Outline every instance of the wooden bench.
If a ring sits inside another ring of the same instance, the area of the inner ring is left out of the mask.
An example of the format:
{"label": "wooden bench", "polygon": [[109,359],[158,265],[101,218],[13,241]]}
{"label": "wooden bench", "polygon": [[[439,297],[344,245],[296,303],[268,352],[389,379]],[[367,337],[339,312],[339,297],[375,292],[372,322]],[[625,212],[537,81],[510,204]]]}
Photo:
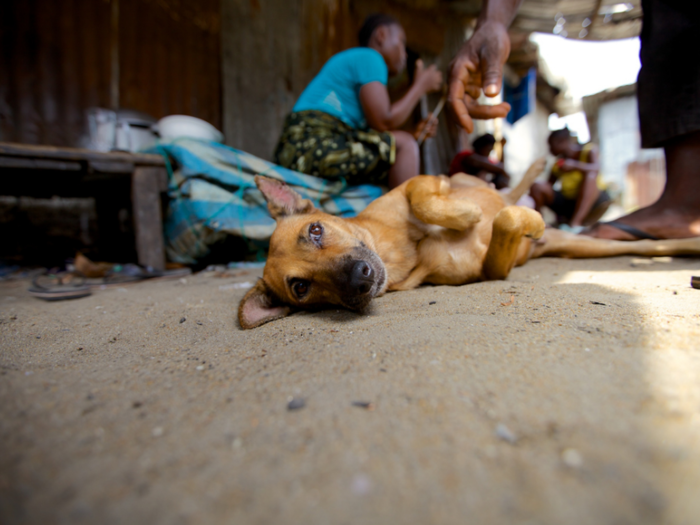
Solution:
{"label": "wooden bench", "polygon": [[[71,173],[79,184],[88,181],[115,178],[131,178],[131,196],[138,262],[141,266],[150,266],[157,270],[165,270],[165,262],[161,199],[161,193],[167,191],[168,182],[164,159],[160,155],[119,152],[105,153],[82,149],[5,143],[0,142],[0,195],[21,194],[25,196],[37,196],[38,189],[31,177],[10,181],[1,173],[10,170],[14,173],[45,171]],[[75,196],[68,190],[66,195],[62,195],[61,186],[59,181],[51,190],[52,194],[64,196]]]}

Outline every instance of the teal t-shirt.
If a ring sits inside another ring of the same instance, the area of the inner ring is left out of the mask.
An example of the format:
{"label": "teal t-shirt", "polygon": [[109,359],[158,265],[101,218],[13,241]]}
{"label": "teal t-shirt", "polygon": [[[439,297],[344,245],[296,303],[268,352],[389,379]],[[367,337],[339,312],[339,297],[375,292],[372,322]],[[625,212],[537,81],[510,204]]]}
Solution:
{"label": "teal t-shirt", "polygon": [[360,88],[367,83],[378,81],[386,86],[388,79],[388,71],[387,66],[381,54],[373,49],[365,47],[359,47],[346,50],[335,55],[328,60],[319,73],[311,82],[303,92],[293,108],[293,112],[312,110],[322,111],[336,117],[355,129],[364,129],[368,127],[359,97]]}

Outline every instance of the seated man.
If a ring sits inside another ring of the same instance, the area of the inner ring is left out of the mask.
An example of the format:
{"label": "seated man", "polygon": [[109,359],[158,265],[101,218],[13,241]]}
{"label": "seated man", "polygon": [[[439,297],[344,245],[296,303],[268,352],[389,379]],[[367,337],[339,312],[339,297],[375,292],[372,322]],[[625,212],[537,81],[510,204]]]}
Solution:
{"label": "seated man", "polygon": [[[548,140],[551,153],[559,158],[553,167],[548,181],[533,184],[530,193],[535,202],[536,209],[540,211],[543,206],[549,207],[557,216],[558,223],[567,225],[575,230],[582,230],[584,226],[595,223],[607,209],[612,201],[599,174],[598,153],[597,147],[591,143],[582,146],[572,139],[568,127],[551,133]],[[561,183],[561,188],[558,192],[552,188],[558,179]]]}
{"label": "seated man", "polygon": [[450,167],[449,174],[464,173],[478,177],[488,182],[492,182],[498,190],[508,187],[510,179],[504,168],[502,163],[492,161],[489,157],[492,151],[496,141],[493,135],[487,133],[477,138],[472,145],[473,150],[465,150],[457,154],[452,161]]}
{"label": "seated man", "polygon": [[[344,177],[351,186],[365,183],[387,185],[392,188],[417,175],[419,170],[419,149],[415,139],[410,133],[396,129],[408,119],[422,95],[441,88],[443,75],[434,66],[424,69],[421,61],[417,61],[414,82],[403,98],[391,105],[387,88],[388,75],[398,75],[406,65],[405,32],[396,20],[386,15],[371,15],[364,23],[359,33],[360,47],[347,50],[332,56],[301,95],[287,119],[274,155],[274,162],[284,167],[311,175],[328,178]],[[434,122],[429,124],[434,132]]]}

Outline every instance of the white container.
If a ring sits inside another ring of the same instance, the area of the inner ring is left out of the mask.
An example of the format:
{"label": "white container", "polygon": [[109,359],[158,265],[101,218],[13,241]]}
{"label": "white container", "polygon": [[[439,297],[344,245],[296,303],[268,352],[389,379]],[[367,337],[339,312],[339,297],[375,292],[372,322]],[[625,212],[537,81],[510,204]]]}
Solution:
{"label": "white container", "polygon": [[210,124],[204,120],[189,116],[183,115],[173,115],[162,118],[153,128],[160,136],[164,140],[171,140],[184,137],[189,138],[208,140],[216,142],[223,142],[224,138],[223,134]]}
{"label": "white container", "polygon": [[152,117],[144,113],[131,110],[121,110],[117,112],[117,120],[114,149],[124,151],[136,152],[155,146],[157,137],[151,128],[155,124],[156,120]]}
{"label": "white container", "polygon": [[116,123],[117,121],[116,112],[104,108],[94,107],[87,110],[88,136],[88,142],[86,146],[91,149],[103,152],[107,152],[111,151],[115,143]]}

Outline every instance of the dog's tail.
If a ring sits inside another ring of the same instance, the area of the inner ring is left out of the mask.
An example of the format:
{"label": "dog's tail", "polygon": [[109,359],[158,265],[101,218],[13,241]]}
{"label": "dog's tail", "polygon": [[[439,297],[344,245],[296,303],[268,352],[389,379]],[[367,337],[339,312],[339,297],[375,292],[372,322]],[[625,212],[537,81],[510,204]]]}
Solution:
{"label": "dog's tail", "polygon": [[519,183],[507,194],[503,196],[506,202],[511,205],[516,204],[519,199],[528,192],[537,178],[542,172],[546,165],[546,161],[545,157],[541,157],[533,162],[524,175]]}

